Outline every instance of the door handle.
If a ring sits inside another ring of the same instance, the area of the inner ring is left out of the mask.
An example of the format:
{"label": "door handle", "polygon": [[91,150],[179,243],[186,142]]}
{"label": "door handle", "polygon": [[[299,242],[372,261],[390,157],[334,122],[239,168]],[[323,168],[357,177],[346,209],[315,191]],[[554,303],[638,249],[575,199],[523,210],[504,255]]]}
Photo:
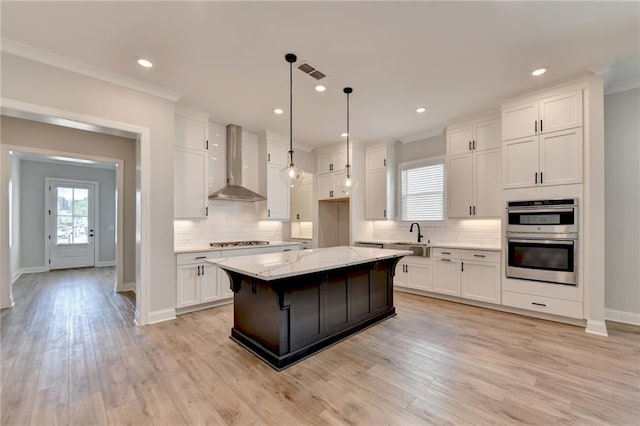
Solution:
{"label": "door handle", "polygon": [[472,142],[470,141],[469,141],[468,145],[469,143],[468,150],[471,151],[472,149]]}

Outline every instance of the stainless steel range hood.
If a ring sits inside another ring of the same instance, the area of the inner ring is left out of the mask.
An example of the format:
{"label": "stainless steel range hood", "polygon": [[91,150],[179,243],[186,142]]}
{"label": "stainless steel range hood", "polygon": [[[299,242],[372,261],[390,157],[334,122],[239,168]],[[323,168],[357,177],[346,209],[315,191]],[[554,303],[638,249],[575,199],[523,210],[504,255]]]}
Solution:
{"label": "stainless steel range hood", "polygon": [[209,199],[236,201],[249,201],[249,202],[266,200],[265,197],[248,189],[242,185],[242,169],[243,165],[242,156],[242,127],[230,124],[226,126],[226,175],[227,185],[221,189],[209,195]]}

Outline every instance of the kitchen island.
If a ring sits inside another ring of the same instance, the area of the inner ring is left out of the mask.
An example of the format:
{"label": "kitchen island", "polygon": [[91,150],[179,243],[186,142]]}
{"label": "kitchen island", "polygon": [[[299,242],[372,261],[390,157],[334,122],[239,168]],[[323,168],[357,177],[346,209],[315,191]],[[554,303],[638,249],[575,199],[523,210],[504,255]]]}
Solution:
{"label": "kitchen island", "polygon": [[210,260],[206,261],[221,268],[229,275],[234,296],[234,323],[231,333],[231,338],[279,371],[365,328],[395,315],[393,299],[393,277],[396,264],[404,256],[412,253],[408,251],[357,247],[334,247],[321,249],[284,252]]}

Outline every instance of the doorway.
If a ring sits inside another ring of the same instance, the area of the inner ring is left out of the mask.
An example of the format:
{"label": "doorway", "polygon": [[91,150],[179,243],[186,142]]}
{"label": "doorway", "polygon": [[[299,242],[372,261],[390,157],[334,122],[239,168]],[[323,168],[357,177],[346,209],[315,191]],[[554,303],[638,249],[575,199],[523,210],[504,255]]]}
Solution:
{"label": "doorway", "polygon": [[56,180],[47,177],[45,192],[47,199],[47,208],[45,214],[45,219],[48,223],[48,229],[45,227],[47,237],[44,242],[48,249],[48,265],[50,270],[95,266],[95,256],[96,246],[94,242],[97,237],[96,227],[97,205],[99,183],[90,181]]}

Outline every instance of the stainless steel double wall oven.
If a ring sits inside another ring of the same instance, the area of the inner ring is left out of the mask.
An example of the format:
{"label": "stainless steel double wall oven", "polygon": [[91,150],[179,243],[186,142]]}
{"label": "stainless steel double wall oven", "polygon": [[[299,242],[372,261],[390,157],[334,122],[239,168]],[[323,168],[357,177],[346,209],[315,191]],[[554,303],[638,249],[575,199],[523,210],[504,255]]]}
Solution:
{"label": "stainless steel double wall oven", "polygon": [[507,250],[506,273],[507,278],[513,278],[576,286],[578,282],[578,199],[549,199],[551,200],[513,201],[507,203],[507,224],[506,228]]}

